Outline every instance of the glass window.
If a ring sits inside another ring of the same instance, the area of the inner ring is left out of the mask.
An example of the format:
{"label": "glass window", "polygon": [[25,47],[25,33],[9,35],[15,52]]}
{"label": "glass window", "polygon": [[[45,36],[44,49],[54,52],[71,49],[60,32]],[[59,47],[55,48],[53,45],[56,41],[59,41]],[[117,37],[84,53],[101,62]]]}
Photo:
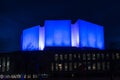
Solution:
{"label": "glass window", "polygon": [[100,57],[100,53],[97,53],[97,59],[101,58]]}
{"label": "glass window", "polygon": [[99,61],[97,64],[97,70],[100,70],[101,69],[101,65]]}
{"label": "glass window", "polygon": [[72,71],[72,63],[69,63],[69,71]]}
{"label": "glass window", "polygon": [[74,54],[74,58],[76,58],[76,54]]}
{"label": "glass window", "polygon": [[110,68],[110,62],[107,62],[107,70],[111,69]]}
{"label": "glass window", "polygon": [[94,70],[96,70],[96,65],[97,64],[93,63],[92,68]]}
{"label": "glass window", "polygon": [[115,54],[113,52],[112,54],[112,58],[114,61],[115,58]]}
{"label": "glass window", "polygon": [[74,69],[78,68],[77,67],[77,63],[75,61],[74,65]]}
{"label": "glass window", "polygon": [[104,55],[106,54],[101,53],[101,57],[103,60],[105,56]]}
{"label": "glass window", "polygon": [[87,59],[90,60],[91,59],[90,54],[89,52],[87,55]]}
{"label": "glass window", "polygon": [[68,66],[66,62],[64,66],[65,66],[65,70],[66,72],[68,70]]}
{"label": "glass window", "polygon": [[120,59],[120,57],[119,53],[116,53],[116,59]]}
{"label": "glass window", "polygon": [[110,54],[106,53],[106,59],[109,59],[109,55]]}
{"label": "glass window", "polygon": [[62,64],[58,64],[59,70],[60,71],[62,71]]}
{"label": "glass window", "polygon": [[80,61],[80,54],[78,54],[78,58]]}
{"label": "glass window", "polygon": [[63,60],[63,56],[64,55],[60,54],[60,60]]}
{"label": "glass window", "polygon": [[65,54],[64,57],[65,60],[67,60],[67,54]]}
{"label": "glass window", "polygon": [[86,60],[86,56],[84,52],[83,55],[83,60]]}
{"label": "glass window", "polygon": [[78,66],[80,67],[82,65],[79,61]]}
{"label": "glass window", "polygon": [[0,57],[0,71],[1,73],[2,63],[2,59]]}
{"label": "glass window", "polygon": [[8,56],[7,58],[7,71],[9,71],[10,65],[10,60]]}
{"label": "glass window", "polygon": [[91,70],[91,63],[89,61],[87,65],[87,70]]}
{"label": "glass window", "polygon": [[54,63],[51,63],[51,71],[54,71]]}
{"label": "glass window", "polygon": [[105,70],[105,62],[102,62],[102,69]]}
{"label": "glass window", "polygon": [[69,60],[72,60],[72,54],[69,54]]}
{"label": "glass window", "polygon": [[56,71],[58,71],[58,63],[56,63]]}
{"label": "glass window", "polygon": [[92,60],[95,60],[95,56],[96,58],[95,54],[92,54]]}
{"label": "glass window", "polygon": [[59,60],[58,59],[58,54],[55,54],[55,61]]}
{"label": "glass window", "polygon": [[5,70],[5,58],[3,58],[2,65],[2,72],[6,71]]}

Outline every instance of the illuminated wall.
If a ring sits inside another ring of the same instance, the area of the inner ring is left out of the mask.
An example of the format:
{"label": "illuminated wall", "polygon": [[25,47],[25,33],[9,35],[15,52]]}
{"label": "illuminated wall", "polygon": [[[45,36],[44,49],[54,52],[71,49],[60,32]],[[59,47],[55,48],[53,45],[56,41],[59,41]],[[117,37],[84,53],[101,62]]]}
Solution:
{"label": "illuminated wall", "polygon": [[104,30],[103,26],[97,25],[86,21],[80,20],[78,20],[75,24],[71,24],[71,20],[46,20],[45,23],[44,27],[40,27],[38,24],[38,26],[34,26],[34,27],[23,30],[22,37],[22,50],[27,50],[25,51],[30,50],[28,51],[33,50],[43,50],[45,46],[46,47],[81,47],[79,48],[88,47],[95,48],[104,49]]}
{"label": "illuminated wall", "polygon": [[71,20],[46,20],[45,23],[45,46],[59,46],[57,47],[62,46],[71,46]]}
{"label": "illuminated wall", "polygon": [[71,35],[72,47],[79,47],[79,28],[77,23],[73,24],[71,26]]}
{"label": "illuminated wall", "polygon": [[22,37],[22,50],[26,51],[29,50],[29,51],[32,50],[43,50],[44,48],[44,30],[43,32],[44,28],[43,28],[38,25],[39,26],[34,26],[34,27],[23,30]]}
{"label": "illuminated wall", "polygon": [[[75,36],[77,37],[71,42],[76,41],[77,44],[78,40],[77,42],[78,38],[78,36],[77,38],[78,34],[77,32],[79,32],[79,46],[82,47],[90,47],[95,48],[104,49],[104,30],[102,26],[91,23],[86,21],[80,20],[78,20],[72,27],[76,28],[76,30],[74,30],[74,34],[77,34]],[[80,31],[77,30],[78,28],[79,30]]]}

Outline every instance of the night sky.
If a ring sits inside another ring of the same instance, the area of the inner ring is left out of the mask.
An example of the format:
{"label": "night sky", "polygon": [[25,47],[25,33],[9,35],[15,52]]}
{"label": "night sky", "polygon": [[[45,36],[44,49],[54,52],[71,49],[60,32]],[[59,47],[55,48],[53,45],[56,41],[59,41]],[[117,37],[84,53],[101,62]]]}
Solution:
{"label": "night sky", "polygon": [[51,19],[71,19],[73,24],[77,19],[82,19],[88,21],[104,26],[105,32],[105,44],[106,48],[110,48],[112,47],[119,46],[120,40],[120,1],[110,0],[72,0],[74,1],[66,0],[42,0],[44,1],[38,0],[0,0],[0,52],[7,51],[7,52],[11,51],[15,51],[20,50],[20,37],[22,30],[33,26],[39,25],[44,25],[44,20]]}

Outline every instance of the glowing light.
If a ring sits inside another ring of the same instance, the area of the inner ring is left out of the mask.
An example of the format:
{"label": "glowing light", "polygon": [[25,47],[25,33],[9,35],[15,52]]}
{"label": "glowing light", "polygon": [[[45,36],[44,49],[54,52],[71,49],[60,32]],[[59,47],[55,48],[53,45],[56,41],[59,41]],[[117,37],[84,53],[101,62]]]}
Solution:
{"label": "glowing light", "polygon": [[45,31],[44,33],[44,27],[40,27],[39,32],[39,50],[43,50],[45,46],[44,44],[45,44],[44,40],[45,41],[44,37],[45,35],[44,36]]}
{"label": "glowing light", "polygon": [[[80,45],[79,43],[80,47],[88,47],[95,48],[104,49],[104,30],[102,26],[91,23],[86,21],[80,20],[78,20],[75,24],[74,28],[75,26],[76,28],[76,30],[78,33],[77,28],[79,29],[79,39]],[[74,40],[75,42],[75,39]]]}
{"label": "glowing light", "polygon": [[71,35],[72,47],[79,47],[79,29],[78,24],[72,24],[71,27]]}
{"label": "glowing light", "polygon": [[42,28],[38,25],[39,26],[37,26],[30,28],[24,30],[22,34],[22,50],[26,51],[39,50],[43,50],[44,48],[44,36],[43,38],[44,34],[44,29]]}
{"label": "glowing light", "polygon": [[97,34],[97,47],[100,49],[104,49],[104,28],[102,26],[98,26],[96,30]]}
{"label": "glowing light", "polygon": [[48,20],[46,21],[45,22],[45,45],[48,46],[71,46],[71,21],[69,20]]}
{"label": "glowing light", "polygon": [[75,24],[71,24],[71,20],[46,20],[45,23],[44,27],[40,27],[38,24],[38,26],[34,26],[34,27],[23,30],[22,36],[21,40],[22,38],[22,50],[29,50],[27,51],[34,50],[43,50],[44,48],[44,47],[48,46],[53,47],[57,46],[57,47],[61,46],[59,47],[88,47],[95,48],[104,49],[104,28],[102,26],[91,23],[86,21],[80,20],[78,20]]}

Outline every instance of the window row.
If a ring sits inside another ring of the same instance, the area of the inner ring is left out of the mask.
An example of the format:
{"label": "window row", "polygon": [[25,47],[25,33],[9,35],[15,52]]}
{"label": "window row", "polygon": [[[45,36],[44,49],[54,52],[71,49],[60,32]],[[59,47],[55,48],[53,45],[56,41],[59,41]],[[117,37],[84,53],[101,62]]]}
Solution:
{"label": "window row", "polygon": [[8,57],[0,57],[0,72],[6,72],[10,70],[10,58]]}
{"label": "window row", "polygon": [[93,70],[91,71],[96,70],[104,70],[102,71],[107,70],[111,69],[110,68],[110,63],[108,62],[103,62],[93,63],[87,62],[89,63],[83,62],[85,63],[79,63],[81,62],[78,63],[74,62],[76,63],[69,62],[71,63],[51,63],[51,71],[77,71],[75,70],[80,71],[89,71]]}
{"label": "window row", "polygon": [[54,59],[55,61],[62,60],[91,60],[104,59],[109,59],[110,58],[110,54],[102,53],[97,54],[93,53],[95,54],[91,53],[93,54],[89,53],[81,54],[83,53],[79,54],[55,54]]}

